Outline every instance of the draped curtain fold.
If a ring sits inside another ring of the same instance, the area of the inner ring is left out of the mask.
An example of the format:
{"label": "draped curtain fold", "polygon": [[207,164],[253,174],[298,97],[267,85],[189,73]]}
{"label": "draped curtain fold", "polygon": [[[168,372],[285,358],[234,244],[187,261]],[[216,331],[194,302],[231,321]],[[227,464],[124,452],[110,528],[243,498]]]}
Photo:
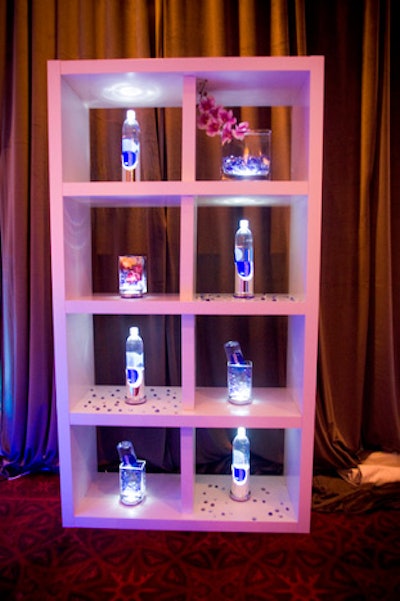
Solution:
{"label": "draped curtain fold", "polygon": [[[394,106],[399,100],[399,53],[393,51],[395,42],[390,17],[391,0],[332,0],[326,4],[315,0],[148,0],[0,0],[0,98],[1,374],[1,412],[0,459],[4,474],[39,469],[56,469],[58,460],[53,369],[47,143],[46,60],[53,59],[76,59],[191,56],[244,56],[325,54],[326,62],[321,293],[315,459],[318,469],[353,466],[363,448],[400,452],[399,361],[400,320],[395,309],[399,291],[400,259],[398,184],[394,180],[399,167],[399,138],[394,129]],[[149,278],[154,292],[179,290],[179,211],[172,208],[155,208],[150,210],[96,209],[92,216],[94,291],[115,291],[115,257],[126,252],[149,255]],[[198,320],[198,380],[205,384],[224,385],[220,346],[234,326],[239,328],[248,347],[262,356],[260,385],[283,385],[285,376],[285,324],[277,320],[252,321],[247,327],[239,320]],[[198,212],[198,291],[225,290],[234,271],[224,258],[240,212],[204,207]],[[180,109],[138,109],[143,139],[143,179],[178,179],[180,175]],[[245,213],[255,225],[256,251],[260,253],[258,289],[282,289],[287,283],[288,212],[253,209]],[[172,316],[152,317],[147,323],[146,354],[158,358],[157,366],[148,361],[147,378],[171,385],[179,383],[179,323]],[[91,111],[91,179],[120,179],[119,144],[122,111]],[[129,317],[111,318],[96,317],[97,381],[115,379],[124,356],[121,342],[130,323]],[[279,106],[264,114],[246,106],[241,113],[254,126],[270,126],[273,132],[273,178],[288,179],[290,171],[290,110]],[[150,461],[158,469],[174,469],[179,461],[175,431],[151,432],[138,444],[151,446]],[[218,467],[229,453],[228,433],[200,432],[202,453],[198,460]],[[219,146],[198,133],[197,177],[207,179],[218,160]],[[273,464],[281,459],[281,436],[274,431],[267,442],[256,438],[255,447]],[[99,457],[105,461],[115,451],[114,438],[99,431]],[[209,339],[214,341],[212,352],[207,356],[200,350]],[[104,347],[112,350],[111,357],[102,360]]]}

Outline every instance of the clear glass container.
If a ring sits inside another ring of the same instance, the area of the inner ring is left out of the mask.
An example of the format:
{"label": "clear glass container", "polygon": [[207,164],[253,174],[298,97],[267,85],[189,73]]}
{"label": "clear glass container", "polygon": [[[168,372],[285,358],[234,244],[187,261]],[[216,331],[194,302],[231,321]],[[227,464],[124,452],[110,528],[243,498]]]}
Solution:
{"label": "clear glass container", "polygon": [[136,505],[143,501],[146,491],[146,460],[137,460],[135,465],[126,465],[125,463],[121,463],[119,467],[120,502],[126,505]]}
{"label": "clear glass container", "polygon": [[237,405],[249,404],[252,400],[252,361],[247,360],[242,363],[230,362],[227,363],[227,374],[228,396],[229,403],[230,402]]}
{"label": "clear glass container", "polygon": [[222,146],[222,178],[247,179],[271,179],[271,130],[250,130],[244,136],[243,140],[234,139]]}
{"label": "clear glass container", "polygon": [[130,298],[141,297],[147,293],[146,257],[141,255],[122,255],[118,257],[119,285],[119,293],[122,298]]}

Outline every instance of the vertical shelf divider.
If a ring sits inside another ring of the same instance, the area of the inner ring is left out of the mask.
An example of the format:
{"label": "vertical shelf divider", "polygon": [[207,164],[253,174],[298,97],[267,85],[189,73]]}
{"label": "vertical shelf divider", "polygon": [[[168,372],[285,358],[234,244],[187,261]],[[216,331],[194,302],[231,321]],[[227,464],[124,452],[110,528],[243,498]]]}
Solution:
{"label": "vertical shelf divider", "polygon": [[182,124],[182,181],[194,181],[196,169],[196,77],[192,76],[185,76],[183,80]]}
{"label": "vertical shelf divider", "polygon": [[[192,301],[195,292],[196,278],[197,223],[196,222],[197,212],[193,197],[184,196],[181,200],[180,264],[180,297],[182,301]],[[196,127],[196,78],[192,76],[185,76],[183,83],[182,126],[182,181],[195,181],[196,160],[195,137]],[[195,357],[195,316],[191,314],[182,314],[181,319],[182,334],[181,338],[182,352],[182,404],[184,409],[193,409],[195,402],[195,376],[196,372]],[[194,501],[195,447],[195,428],[184,427],[180,429],[181,449],[181,509],[184,514],[190,514],[193,510]]]}
{"label": "vertical shelf divider", "polygon": [[[197,208],[193,197],[184,196],[181,200],[180,267],[180,299],[184,302],[192,302],[194,297],[196,282],[196,261],[195,261],[197,246]],[[195,400],[195,388],[196,384],[195,379],[196,370],[195,359],[195,316],[192,314],[185,313],[181,315],[181,329],[182,393],[182,402],[184,408],[193,409]]]}
{"label": "vertical shelf divider", "polygon": [[180,432],[181,434],[180,441],[181,439],[181,506],[182,512],[187,514],[193,512],[194,502],[195,472],[196,468],[195,451],[195,428],[187,427],[182,427]]}

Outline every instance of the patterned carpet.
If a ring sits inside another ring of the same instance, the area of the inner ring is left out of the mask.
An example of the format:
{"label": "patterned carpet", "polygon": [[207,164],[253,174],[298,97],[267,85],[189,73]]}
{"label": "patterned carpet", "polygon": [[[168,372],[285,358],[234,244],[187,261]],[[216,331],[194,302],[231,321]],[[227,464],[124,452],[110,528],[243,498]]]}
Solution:
{"label": "patterned carpet", "polygon": [[374,510],[367,513],[313,511],[311,533],[307,535],[291,534],[252,534],[128,531],[92,529],[63,529],[60,518],[59,481],[58,476],[41,474],[0,482],[0,600],[5,601],[195,601],[265,601],[398,601],[400,597],[400,512],[395,509]]}

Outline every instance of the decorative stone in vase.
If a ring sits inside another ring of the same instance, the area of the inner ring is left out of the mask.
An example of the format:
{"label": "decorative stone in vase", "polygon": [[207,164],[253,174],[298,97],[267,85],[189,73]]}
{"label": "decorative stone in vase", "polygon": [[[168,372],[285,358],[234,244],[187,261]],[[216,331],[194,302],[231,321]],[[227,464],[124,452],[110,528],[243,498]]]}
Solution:
{"label": "decorative stone in vase", "polygon": [[271,130],[249,130],[244,135],[242,140],[234,138],[222,146],[222,175],[223,179],[227,178],[244,179],[270,179],[271,171]]}

